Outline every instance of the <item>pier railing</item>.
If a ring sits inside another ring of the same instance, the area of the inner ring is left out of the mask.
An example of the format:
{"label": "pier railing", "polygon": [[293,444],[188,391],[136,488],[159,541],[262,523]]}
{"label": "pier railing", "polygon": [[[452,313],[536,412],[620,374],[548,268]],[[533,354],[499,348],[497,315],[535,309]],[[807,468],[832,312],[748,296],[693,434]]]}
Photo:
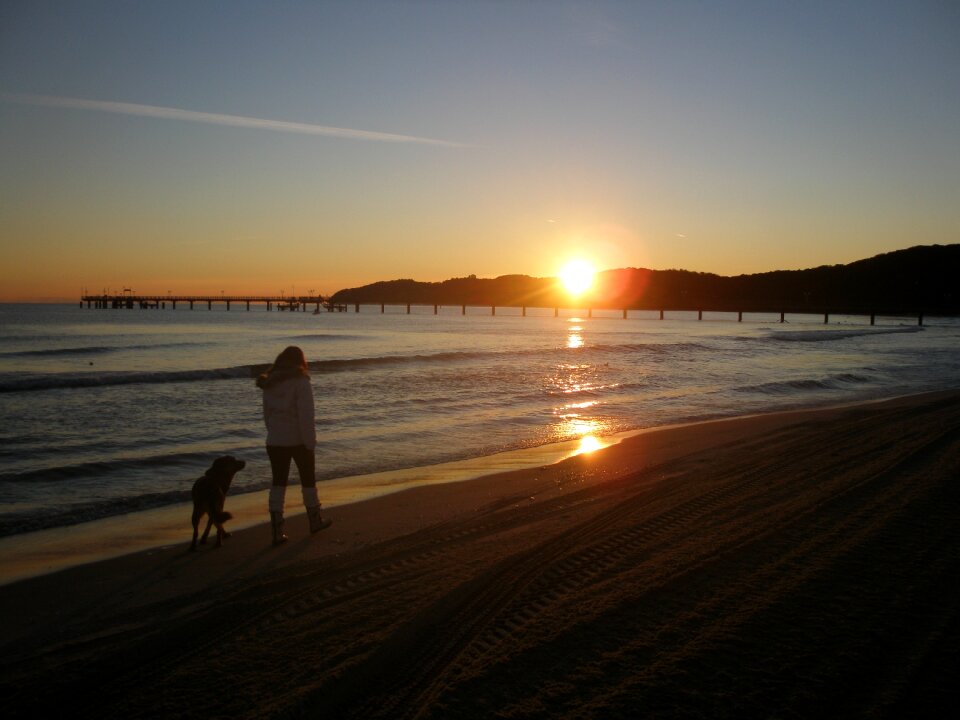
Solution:
{"label": "pier railing", "polygon": [[[388,308],[405,308],[405,314],[411,314],[413,308],[432,309],[432,314],[437,315],[442,308],[456,307],[465,316],[468,309],[488,309],[491,316],[496,316],[498,308],[519,311],[519,316],[526,317],[528,310],[552,312],[554,317],[558,317],[561,311],[582,313],[588,318],[593,318],[595,312],[604,313],[607,318],[612,313],[628,320],[630,313],[657,313],[660,321],[666,319],[668,314],[675,315],[682,313],[686,316],[696,312],[698,320],[702,321],[705,314],[737,315],[737,322],[742,322],[745,314],[771,316],[779,316],[779,323],[787,322],[786,315],[822,316],[824,324],[828,324],[831,316],[858,316],[869,317],[870,324],[874,325],[877,317],[916,317],[919,325],[923,325],[925,313],[921,311],[871,311],[840,309],[823,310],[810,308],[777,310],[753,307],[743,310],[738,310],[727,307],[701,309],[677,306],[636,306],[625,308],[606,307],[570,306],[502,305],[459,304],[395,303],[353,303],[354,312],[360,313],[360,305],[379,307],[382,315]],[[339,305],[327,309],[346,311],[350,305]]]}
{"label": "pier railing", "polygon": [[633,313],[656,313],[662,321],[669,315],[697,313],[697,320],[703,320],[705,313],[714,314],[737,315],[737,322],[742,322],[745,314],[779,317],[779,323],[785,323],[787,315],[822,316],[824,324],[828,324],[832,315],[869,317],[870,324],[874,325],[877,317],[917,318],[917,324],[923,326],[925,313],[919,310],[904,311],[891,309],[865,310],[861,308],[818,308],[759,309],[753,306],[740,310],[730,308],[648,307],[610,308],[510,305],[403,303],[333,303],[330,298],[319,295],[288,296],[282,295],[161,295],[101,294],[81,296],[81,307],[104,309],[176,309],[178,303],[194,308],[205,305],[209,311],[216,305],[224,305],[228,311],[235,304],[243,305],[249,311],[252,305],[262,305],[268,310],[305,312],[312,308],[315,314],[325,311],[330,312],[347,312],[351,308],[359,314],[361,305],[379,307],[381,313],[386,313],[387,308],[398,308],[410,315],[413,308],[432,310],[435,316],[442,309],[456,308],[462,315],[466,315],[468,308],[489,310],[490,316],[496,316],[498,308],[511,310],[525,317],[528,310],[552,312],[554,318],[563,312],[577,311],[592,319],[595,311],[607,314],[614,313],[626,319]]}
{"label": "pier railing", "polygon": [[233,304],[244,304],[249,311],[252,304],[265,305],[267,310],[296,310],[305,311],[312,306],[318,311],[329,304],[328,299],[320,295],[293,296],[277,295],[158,295],[137,295],[125,294],[116,294],[82,295],[81,306],[85,304],[88,308],[133,309],[160,309],[169,306],[175,310],[178,303],[188,305],[192,309],[197,305],[206,305],[209,311],[215,304],[224,305],[229,310]]}

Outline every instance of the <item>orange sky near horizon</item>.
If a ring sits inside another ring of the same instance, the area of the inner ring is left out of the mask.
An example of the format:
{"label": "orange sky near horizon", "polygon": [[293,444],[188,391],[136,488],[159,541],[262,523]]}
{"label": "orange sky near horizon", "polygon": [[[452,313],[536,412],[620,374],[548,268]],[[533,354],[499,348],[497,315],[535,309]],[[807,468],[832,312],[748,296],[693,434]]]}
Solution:
{"label": "orange sky near horizon", "polygon": [[515,274],[554,278],[569,259],[580,256],[599,270],[629,267],[688,270],[732,275],[842,264],[910,246],[957,243],[960,231],[960,49],[956,8],[935,2],[856,4],[767,5],[738,0],[716,7],[684,2],[547,4],[338,2],[286,5],[242,1],[222,6],[187,2],[79,4],[55,0],[50,7],[14,2],[0,14],[0,301],[76,301],[81,293],[131,288],[142,294],[325,294],[382,280],[441,281],[452,277]]}

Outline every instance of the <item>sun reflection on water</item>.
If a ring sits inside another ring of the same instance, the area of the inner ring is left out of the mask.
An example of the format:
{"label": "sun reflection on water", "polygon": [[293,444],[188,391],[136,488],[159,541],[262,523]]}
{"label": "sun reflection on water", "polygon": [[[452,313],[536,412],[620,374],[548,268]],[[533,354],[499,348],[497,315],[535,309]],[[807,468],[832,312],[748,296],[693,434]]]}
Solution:
{"label": "sun reflection on water", "polygon": [[[557,434],[564,437],[571,437],[578,441],[571,453],[572,456],[594,452],[611,444],[602,438],[601,434],[607,429],[605,423],[597,419],[582,417],[574,413],[562,415],[562,419],[557,429]],[[596,404],[591,402],[568,405],[565,409],[581,409]]]}
{"label": "sun reflection on water", "polygon": [[606,444],[600,439],[592,435],[587,435],[580,438],[580,441],[579,445],[573,454],[578,455],[592,452],[606,447]]}

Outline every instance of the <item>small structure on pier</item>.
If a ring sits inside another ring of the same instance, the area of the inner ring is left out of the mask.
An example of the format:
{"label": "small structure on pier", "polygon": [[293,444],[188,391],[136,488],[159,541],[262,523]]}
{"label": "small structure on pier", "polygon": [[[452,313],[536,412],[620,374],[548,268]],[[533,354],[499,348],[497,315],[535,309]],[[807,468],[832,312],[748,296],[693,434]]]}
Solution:
{"label": "small structure on pier", "polygon": [[311,307],[317,308],[327,307],[328,299],[320,295],[294,296],[227,295],[222,294],[218,295],[135,295],[130,289],[125,289],[121,294],[84,294],[81,298],[81,307],[85,304],[87,308],[108,309],[155,309],[176,308],[178,303],[189,305],[190,309],[194,309],[195,305],[206,305],[208,310],[212,310],[214,305],[225,305],[227,310],[231,309],[233,304],[243,304],[248,312],[254,304],[264,305],[268,311],[275,309],[282,311],[306,311]]}

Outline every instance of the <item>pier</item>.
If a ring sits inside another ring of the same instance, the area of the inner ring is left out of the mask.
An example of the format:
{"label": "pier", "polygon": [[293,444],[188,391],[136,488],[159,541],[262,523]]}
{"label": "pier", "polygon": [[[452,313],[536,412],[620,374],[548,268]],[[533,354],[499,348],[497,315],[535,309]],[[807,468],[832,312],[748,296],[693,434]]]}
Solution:
{"label": "pier", "polygon": [[268,311],[306,311],[312,307],[317,314],[323,309],[329,312],[348,310],[346,305],[330,303],[328,299],[320,295],[293,296],[225,295],[136,295],[125,292],[121,294],[86,294],[81,297],[81,307],[104,309],[154,309],[177,308],[177,304],[188,305],[191,310],[198,306],[212,310],[214,305],[224,305],[228,311],[235,305],[243,305],[247,311],[251,311],[251,305],[264,305]]}
{"label": "pier", "polygon": [[468,308],[489,310],[490,316],[496,316],[498,308],[511,310],[525,318],[528,310],[552,312],[554,317],[559,317],[561,311],[585,313],[587,318],[593,318],[595,312],[618,315],[627,320],[630,313],[656,313],[661,321],[671,315],[696,313],[698,321],[703,321],[705,313],[736,316],[738,322],[743,322],[745,313],[778,317],[780,323],[787,323],[786,315],[823,316],[823,324],[829,324],[830,317],[838,315],[869,317],[869,325],[875,325],[877,317],[917,318],[917,325],[924,325],[924,312],[897,310],[879,311],[856,309],[820,309],[802,308],[773,310],[753,308],[739,310],[726,308],[652,307],[610,308],[509,305],[499,304],[489,305],[467,304],[445,305],[425,303],[335,303],[321,295],[289,296],[227,295],[136,295],[125,292],[121,294],[82,295],[80,307],[107,309],[176,309],[178,304],[188,305],[191,310],[199,306],[212,310],[215,305],[221,305],[230,311],[233,305],[241,305],[249,312],[252,305],[264,305],[267,311],[305,312],[313,308],[314,314],[325,312],[348,312],[352,305],[354,313],[359,313],[361,305],[379,307],[381,314],[385,314],[388,308],[397,308],[409,315],[415,307],[438,314],[441,308],[455,307],[463,315],[467,315]]}
{"label": "pier", "polygon": [[[743,322],[745,313],[770,316],[779,316],[779,323],[787,323],[786,315],[823,316],[823,324],[829,324],[830,317],[835,315],[869,317],[869,325],[875,325],[877,317],[917,317],[917,322],[921,327],[924,323],[924,312],[914,312],[896,311],[880,312],[856,310],[818,310],[804,309],[774,310],[764,309],[734,310],[723,308],[699,309],[680,307],[645,307],[618,308],[604,307],[600,308],[575,306],[563,307],[528,306],[522,305],[472,305],[463,304],[452,306],[459,308],[461,315],[467,315],[467,308],[489,308],[490,316],[496,316],[498,308],[519,311],[520,317],[527,317],[527,310],[541,310],[552,311],[553,317],[559,317],[560,310],[584,312],[587,318],[594,318],[594,311],[606,313],[609,318],[611,313],[620,315],[624,320],[628,319],[630,312],[639,313],[657,313],[660,321],[667,319],[668,312],[672,315],[697,313],[697,320],[703,321],[705,313],[731,315],[737,315],[737,322]],[[379,303],[381,314],[385,314],[387,307],[405,307],[405,314],[409,315],[414,307],[431,309],[436,316],[441,308],[451,306],[425,303]],[[354,311],[360,313],[360,303],[354,303]],[[368,306],[375,303],[363,303]]]}

